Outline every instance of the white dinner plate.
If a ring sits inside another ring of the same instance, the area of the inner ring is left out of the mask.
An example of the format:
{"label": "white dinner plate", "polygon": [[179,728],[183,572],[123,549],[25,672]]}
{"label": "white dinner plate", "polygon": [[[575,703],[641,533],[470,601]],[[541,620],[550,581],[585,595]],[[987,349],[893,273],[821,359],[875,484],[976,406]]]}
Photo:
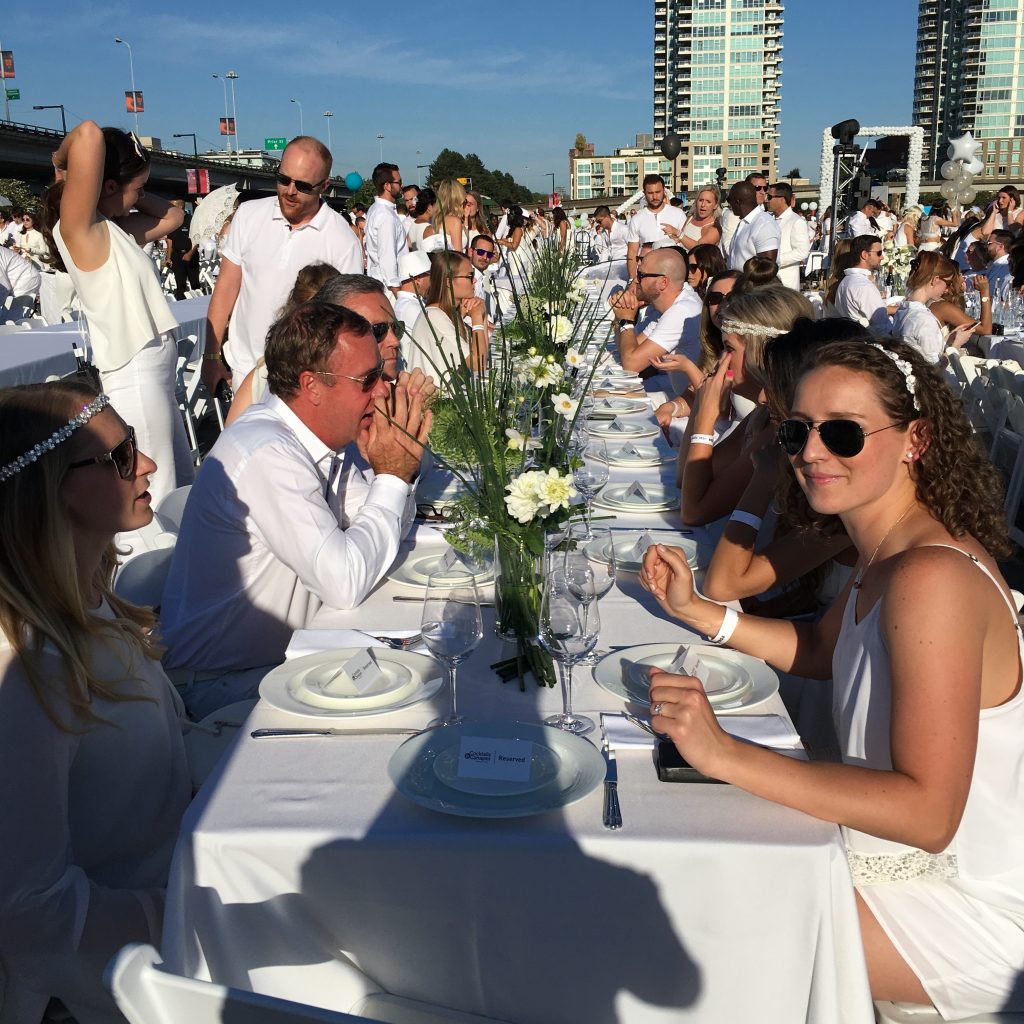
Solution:
{"label": "white dinner plate", "polygon": [[610,443],[612,439],[618,439],[624,442],[630,441],[643,437],[655,436],[660,432],[660,428],[655,424],[617,419],[611,421],[595,420],[587,422],[587,430],[589,434],[607,439]]}
{"label": "white dinner plate", "polygon": [[[386,578],[400,584],[425,590],[431,575],[439,570],[441,561],[449,549],[437,548],[427,550],[414,548],[400,553],[386,574]],[[494,581],[493,569],[489,569],[474,575],[477,587]],[[454,573],[472,571],[459,559],[452,567]]]}
{"label": "white dinner plate", "polygon": [[[644,645],[611,652],[594,667],[593,676],[599,686],[622,699],[644,707],[649,707],[646,683],[640,683],[634,666],[641,663],[668,666],[678,654],[680,644],[661,643]],[[749,679],[750,689],[732,699],[712,700],[715,712],[749,711],[763,704],[779,691],[779,678],[773,669],[761,660],[741,653],[711,645],[692,644],[691,648],[709,665],[719,669],[735,666],[737,676],[741,671]]]}
{"label": "white dinner plate", "polygon": [[666,487],[660,484],[644,484],[644,489],[650,499],[645,502],[639,494],[626,497],[626,492],[632,484],[611,484],[604,487],[594,500],[594,505],[620,512],[648,512],[667,511],[679,507],[680,498],[678,489]]}
{"label": "white dinner plate", "polygon": [[637,377],[624,377],[601,375],[596,375],[592,385],[592,392],[608,391],[613,392],[631,392],[643,390],[643,382]]}
{"label": "white dinner plate", "polygon": [[[628,466],[637,468],[658,466],[676,461],[677,453],[670,451],[664,451],[654,444],[636,444],[628,439],[624,439],[621,444],[607,439],[607,464],[615,466]],[[632,445],[637,449],[638,455],[622,454],[622,448],[627,445]]]}
{"label": "white dinner plate", "polygon": [[[604,781],[605,767],[603,756],[588,740],[547,726],[514,722],[468,722],[461,725],[432,729],[411,738],[399,747],[388,763],[388,773],[398,792],[416,804],[442,813],[479,818],[508,818],[530,816],[560,809],[586,796]],[[455,764],[463,737],[525,740],[533,744],[531,779],[520,782],[458,778]]]}
{"label": "white dinner plate", "polygon": [[272,670],[261,682],[259,692],[261,699],[274,708],[298,716],[316,718],[355,718],[384,714],[411,706],[431,697],[442,686],[443,674],[440,665],[432,659],[423,655],[384,648],[373,648],[374,657],[382,671],[383,678],[375,689],[354,699],[336,698],[322,692],[323,683],[334,675],[359,648],[345,648],[340,650],[319,652],[290,660]]}
{"label": "white dinner plate", "polygon": [[605,416],[610,415],[627,415],[651,411],[650,403],[646,399],[623,397],[600,397],[595,400],[594,408],[591,415]]}
{"label": "white dinner plate", "polygon": [[714,550],[700,547],[694,539],[666,532],[648,533],[644,531],[616,531],[611,534],[611,539],[599,537],[587,544],[586,549],[587,554],[597,560],[607,560],[609,545],[614,548],[616,568],[632,572],[639,572],[642,566],[642,555],[637,555],[636,546],[639,540],[646,535],[650,537],[652,543],[658,543],[681,548],[685,552],[689,566],[694,570],[706,567]]}

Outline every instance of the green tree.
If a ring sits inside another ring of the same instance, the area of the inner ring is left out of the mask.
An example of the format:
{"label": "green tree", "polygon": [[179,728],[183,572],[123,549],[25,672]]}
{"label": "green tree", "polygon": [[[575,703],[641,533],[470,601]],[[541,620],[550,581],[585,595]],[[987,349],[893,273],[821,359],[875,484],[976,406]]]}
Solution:
{"label": "green tree", "polygon": [[16,179],[0,178],[0,196],[5,196],[15,208],[36,209],[39,205],[39,199],[32,192],[26,182]]}
{"label": "green tree", "polygon": [[512,176],[506,172],[488,169],[478,155],[471,153],[465,155],[446,148],[439,153],[430,166],[427,177],[428,182],[464,177],[472,179],[474,189],[495,200],[509,199],[515,202],[524,203],[536,201],[539,197],[525,187],[516,182]]}
{"label": "green tree", "polygon": [[576,151],[582,152],[586,150],[587,144],[587,139],[585,134],[581,133],[577,133],[575,139],[575,143],[574,147]]}
{"label": "green tree", "polygon": [[786,176],[788,179],[798,178],[802,177],[800,169],[796,167],[790,170]]}

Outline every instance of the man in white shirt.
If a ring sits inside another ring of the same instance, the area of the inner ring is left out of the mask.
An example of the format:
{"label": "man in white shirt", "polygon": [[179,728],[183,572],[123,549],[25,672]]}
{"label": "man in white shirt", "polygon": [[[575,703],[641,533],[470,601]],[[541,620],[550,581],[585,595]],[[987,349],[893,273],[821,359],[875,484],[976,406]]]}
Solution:
{"label": "man in white shirt", "polygon": [[862,235],[852,240],[850,255],[858,261],[852,268],[847,269],[837,289],[835,305],[840,315],[857,321],[864,326],[886,335],[892,332],[892,320],[873,276],[881,264],[882,244],[877,235]]}
{"label": "man in white shirt", "polygon": [[496,244],[490,235],[477,234],[473,236],[469,241],[467,252],[474,274],[474,296],[486,300],[494,293],[493,276],[498,267],[498,256]]}
{"label": "man in white shirt", "polygon": [[[365,319],[347,308],[314,301],[297,307],[274,324],[267,338],[266,357],[270,398],[252,406],[221,435],[201,468],[189,496],[162,601],[161,616],[166,666],[177,673],[188,712],[197,718],[255,692],[268,667],[281,662],[293,630],[306,627],[322,603],[342,609],[359,605],[393,561],[408,523],[412,487],[432,421],[423,403],[432,389],[422,374],[401,374],[396,386],[385,379],[385,360]],[[344,466],[353,446],[368,465],[370,474],[345,472]],[[361,487],[357,502],[345,489]]]}
{"label": "man in white shirt", "polygon": [[626,224],[613,216],[608,206],[602,205],[594,211],[594,223],[596,234],[594,246],[598,261],[596,265],[588,268],[583,272],[583,278],[604,280],[623,281],[627,279],[627,258],[629,234]]}
{"label": "man in white shirt", "polygon": [[[298,271],[312,262],[326,262],[342,273],[362,273],[362,251],[357,237],[344,218],[322,202],[321,196],[329,181],[332,155],[322,143],[307,135],[294,138],[283,152],[277,175],[277,196],[242,203],[235,214],[221,255],[220,270],[209,307],[202,378],[212,395],[222,379],[235,379],[236,387],[253,368],[264,349],[267,333],[293,286]],[[222,359],[225,354],[230,362],[230,371]]]}
{"label": "man in white shirt", "polygon": [[768,210],[778,221],[780,232],[779,253],[776,261],[779,267],[778,276],[781,283],[796,291],[800,291],[800,273],[810,251],[810,238],[807,221],[791,207],[792,188],[788,183],[780,182],[771,185],[768,191]]}
{"label": "man in white shirt", "polygon": [[40,268],[32,261],[6,247],[0,247],[0,320],[3,316],[3,305],[9,296],[13,296],[15,300],[25,300],[19,304],[23,310],[30,311],[39,295],[41,280]]}
{"label": "man in white shirt", "polygon": [[695,383],[703,376],[697,368],[700,354],[699,327],[702,310],[702,300],[687,282],[688,271],[687,260],[675,247],[653,250],[643,259],[643,269],[637,272],[637,299],[624,307],[616,307],[616,337],[621,365],[630,372],[638,373],[650,367],[661,370],[660,362],[668,352],[685,357],[688,364],[676,367]]}
{"label": "man in white shirt", "polygon": [[746,261],[756,255],[773,260],[777,259],[781,234],[779,224],[775,217],[758,204],[757,198],[759,194],[750,182],[744,181],[733,184],[728,196],[728,205],[738,221],[730,246],[728,264],[730,269],[742,271]]}
{"label": "man in white shirt", "polygon": [[1013,233],[1003,229],[996,229],[990,233],[986,248],[990,262],[985,271],[986,276],[989,282],[989,295],[996,295],[1010,273],[1009,260],[1009,251],[1013,243]]}
{"label": "man in white shirt", "polygon": [[629,278],[634,278],[637,268],[637,256],[640,245],[646,242],[670,245],[671,240],[662,229],[662,224],[681,229],[685,222],[685,215],[682,210],[670,205],[662,176],[648,173],[643,180],[643,190],[646,204],[630,220],[627,231],[627,273]]}
{"label": "man in white shirt", "polygon": [[394,292],[398,290],[401,282],[398,270],[398,258],[408,251],[407,237],[397,213],[396,200],[402,189],[401,172],[395,164],[381,163],[374,168],[372,178],[377,194],[367,213],[363,239],[367,262],[367,274],[380,281]]}
{"label": "man in white shirt", "polygon": [[876,218],[880,212],[880,204],[874,199],[868,199],[863,205],[860,211],[854,213],[848,218],[844,237],[855,238],[866,235],[880,236],[879,229],[872,225],[871,218]]}
{"label": "man in white shirt", "polygon": [[409,241],[409,234],[413,224],[413,212],[415,208],[420,189],[416,184],[402,187],[402,195],[404,206],[404,212],[399,211],[398,216],[406,238],[407,246]]}
{"label": "man in white shirt", "polygon": [[403,337],[409,337],[409,332],[422,312],[429,283],[431,268],[430,258],[427,253],[417,250],[403,254],[399,261],[399,274],[402,280],[399,290],[394,296],[393,303],[396,319],[404,323]]}

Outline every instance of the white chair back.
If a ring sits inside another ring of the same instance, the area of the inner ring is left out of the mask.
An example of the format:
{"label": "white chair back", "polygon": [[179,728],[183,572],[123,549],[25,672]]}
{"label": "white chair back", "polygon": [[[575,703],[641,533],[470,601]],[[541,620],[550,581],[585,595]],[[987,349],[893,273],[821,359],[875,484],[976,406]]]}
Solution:
{"label": "white chair back", "polygon": [[162,596],[174,551],[173,547],[166,547],[141,552],[128,559],[119,569],[114,581],[114,592],[124,599],[138,605],[157,608],[161,605]]}
{"label": "white chair back", "polygon": [[178,534],[184,510],[192,485],[188,484],[178,488],[166,495],[157,505],[155,511],[155,516],[164,530]]}

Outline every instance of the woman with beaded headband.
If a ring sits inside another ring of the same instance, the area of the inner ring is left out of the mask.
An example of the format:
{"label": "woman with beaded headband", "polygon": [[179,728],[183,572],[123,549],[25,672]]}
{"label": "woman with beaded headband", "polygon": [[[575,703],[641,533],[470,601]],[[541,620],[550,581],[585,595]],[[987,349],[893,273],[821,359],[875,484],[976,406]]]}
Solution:
{"label": "woman with beaded headband", "polygon": [[153,517],[147,482],[156,465],[136,448],[134,434],[102,395],[78,383],[60,382],[0,390],[0,807],[0,967],[6,976],[3,1019],[39,1021],[50,998],[59,998],[80,1024],[120,1019],[101,977],[112,955],[129,941],[159,943],[164,887],[181,816],[191,793],[180,728],[181,704],[159,664],[160,648],[152,638],[153,612],[121,601],[112,591],[115,533],[144,527]]}
{"label": "woman with beaded headband", "polygon": [[998,474],[975,441],[960,405],[938,373],[907,345],[857,341],[830,342],[813,352],[798,381],[791,415],[778,426],[779,439],[813,514],[839,517],[859,555],[857,570],[831,609],[814,625],[738,615],[695,595],[685,555],[667,546],[648,550],[641,580],[671,614],[710,637],[806,678],[833,678],[835,715],[843,764],[800,762],[734,740],[720,730],[698,682],[690,677],[651,673],[653,728],[668,734],[688,761],[704,773],[841,826],[854,879],[872,997],[935,1006],[945,1019],[1024,1007],[1018,979],[1024,958],[1024,829],[1019,791],[1024,772],[1024,695],[1021,691],[1022,645],[1016,611],[994,560],[1009,553]]}
{"label": "woman with beaded headband", "polygon": [[[729,516],[753,474],[750,450],[772,443],[763,392],[764,379],[760,361],[766,342],[787,332],[800,316],[813,318],[813,307],[799,293],[784,287],[768,287],[730,296],[721,318],[724,352],[716,368],[697,392],[679,454],[682,487],[681,518],[683,525],[707,525]],[[723,403],[731,403],[737,418],[727,425],[721,422]]]}
{"label": "woman with beaded headband", "polygon": [[[51,226],[54,243],[77,291],[87,330],[87,350],[112,401],[135,426],[143,449],[152,454],[160,468],[151,482],[156,502],[178,486],[191,482],[194,473],[184,426],[175,397],[177,350],[175,334],[178,325],[142,245],[163,238],[182,223],[183,211],[144,190],[150,171],[150,156],[134,135],[86,121],[73,128],[52,156],[58,183],[52,187],[59,195],[59,220]],[[50,196],[48,209],[57,205]]]}

